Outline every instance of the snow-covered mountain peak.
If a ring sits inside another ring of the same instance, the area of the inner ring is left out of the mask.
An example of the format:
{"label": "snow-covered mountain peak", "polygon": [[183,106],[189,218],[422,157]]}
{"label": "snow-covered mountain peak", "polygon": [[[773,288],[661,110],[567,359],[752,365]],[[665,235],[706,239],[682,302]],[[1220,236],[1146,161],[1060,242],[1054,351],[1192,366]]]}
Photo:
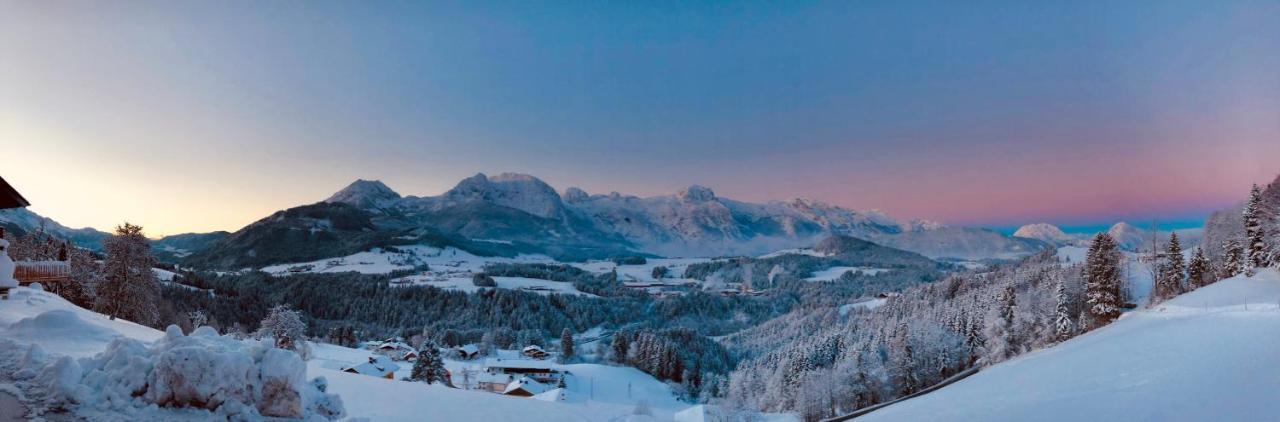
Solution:
{"label": "snow-covered mountain peak", "polygon": [[478,173],[459,182],[454,188],[442,195],[445,200],[453,202],[480,200],[520,210],[545,218],[557,218],[563,211],[563,204],[560,196],[553,188],[538,178],[526,174],[504,173],[491,177]]}
{"label": "snow-covered mountain peak", "polygon": [[715,200],[716,196],[712,189],[699,185],[692,185],[687,188],[677,193],[677,198],[685,202],[705,202]]}
{"label": "snow-covered mountain peak", "polygon": [[402,198],[399,194],[388,187],[380,181],[359,179],[329,197],[325,202],[334,203],[346,203],[361,208],[383,208]]}
{"label": "snow-covered mountain peak", "polygon": [[1036,223],[1022,226],[1012,235],[1015,237],[1034,239],[1057,245],[1073,244],[1078,239],[1065,233],[1061,229],[1054,225],[1046,223]]}
{"label": "snow-covered mountain peak", "polygon": [[585,191],[576,187],[569,187],[564,192],[562,196],[563,201],[570,203],[577,203],[585,201],[590,198],[589,194]]}
{"label": "snow-covered mountain peak", "polygon": [[1137,227],[1125,222],[1119,222],[1109,228],[1108,233],[1117,243],[1122,249],[1132,251],[1140,249],[1150,241],[1150,233],[1146,230]]}

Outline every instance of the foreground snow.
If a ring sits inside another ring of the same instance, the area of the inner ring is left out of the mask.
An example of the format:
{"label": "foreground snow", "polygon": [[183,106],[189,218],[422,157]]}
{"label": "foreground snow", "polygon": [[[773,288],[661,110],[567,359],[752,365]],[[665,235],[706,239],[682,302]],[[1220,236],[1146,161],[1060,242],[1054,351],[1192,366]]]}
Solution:
{"label": "foreground snow", "polygon": [[215,419],[258,420],[267,417],[319,420],[340,418],[343,414],[342,400],[318,387],[324,380],[306,380],[306,365],[296,353],[272,347],[269,343],[242,341],[218,335],[213,329],[205,326],[186,336],[174,325],[163,333],[120,320],[112,320],[74,305],[53,294],[30,288],[12,290],[9,300],[0,301],[0,390],[18,395],[34,415],[69,413],[76,418],[91,420],[206,420]]}
{"label": "foreground snow", "polygon": [[1272,420],[1280,411],[1275,391],[1280,391],[1280,365],[1275,364],[1280,346],[1280,273],[1266,269],[1253,278],[1235,277],[1186,294],[1154,308],[1130,313],[1111,325],[1050,348],[994,366],[944,389],[861,416],[858,421],[944,420],[949,421],[1053,421],[1110,420],[1159,421]]}

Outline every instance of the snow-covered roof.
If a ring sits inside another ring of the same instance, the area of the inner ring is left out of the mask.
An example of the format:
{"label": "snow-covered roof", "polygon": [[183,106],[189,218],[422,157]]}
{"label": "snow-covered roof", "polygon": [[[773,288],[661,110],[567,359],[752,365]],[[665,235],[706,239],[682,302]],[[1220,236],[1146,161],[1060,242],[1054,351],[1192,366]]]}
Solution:
{"label": "snow-covered roof", "polygon": [[378,349],[387,350],[406,350],[411,351],[415,349],[407,344],[400,342],[385,342],[377,346]]}
{"label": "snow-covered roof", "polygon": [[378,356],[374,357],[370,357],[369,361],[343,369],[345,371],[352,372],[377,377],[384,377],[397,371],[400,367],[385,356]]}
{"label": "snow-covered roof", "polygon": [[549,362],[536,360],[510,359],[487,359],[483,365],[487,368],[502,368],[525,369],[540,369],[553,370],[552,366]]}
{"label": "snow-covered roof", "polygon": [[552,387],[538,382],[526,377],[521,377],[507,385],[502,394],[507,394],[519,390],[523,390],[533,395],[537,395],[552,389]]}
{"label": "snow-covered roof", "polygon": [[460,347],[457,349],[469,355],[474,354],[479,352],[479,348],[473,344],[469,344]]}

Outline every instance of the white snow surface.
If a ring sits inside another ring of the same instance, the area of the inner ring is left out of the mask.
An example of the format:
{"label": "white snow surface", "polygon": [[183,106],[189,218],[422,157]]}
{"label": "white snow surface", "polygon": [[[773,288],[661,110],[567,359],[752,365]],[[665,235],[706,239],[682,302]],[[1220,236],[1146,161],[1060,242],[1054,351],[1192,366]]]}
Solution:
{"label": "white snow surface", "polygon": [[1280,349],[1280,273],[1268,268],[1252,278],[1238,277],[1227,279],[1173,299],[1155,308],[1128,313],[1115,323],[1055,346],[998,364],[940,390],[861,416],[857,421],[1078,421],[1082,420],[1187,421],[1272,420],[1280,411],[1275,391],[1280,391],[1280,365],[1275,365],[1276,351]]}
{"label": "white snow surface", "polygon": [[859,267],[837,266],[815,272],[814,271],[813,276],[805,279],[805,281],[830,281],[838,279],[847,272],[855,272],[873,276],[881,273],[890,271],[889,269],[866,267]]}
{"label": "white snow surface", "polygon": [[341,398],[321,392],[312,381],[306,381],[306,366],[298,355],[257,341],[242,341],[222,336],[205,326],[186,336],[174,325],[164,333],[119,319],[114,320],[78,307],[50,293],[28,288],[17,288],[0,307],[0,390],[20,392],[28,407],[39,413],[52,409],[67,409],[76,418],[90,420],[134,420],[149,421],[226,419],[259,421],[265,416],[320,419],[335,419],[343,415]]}

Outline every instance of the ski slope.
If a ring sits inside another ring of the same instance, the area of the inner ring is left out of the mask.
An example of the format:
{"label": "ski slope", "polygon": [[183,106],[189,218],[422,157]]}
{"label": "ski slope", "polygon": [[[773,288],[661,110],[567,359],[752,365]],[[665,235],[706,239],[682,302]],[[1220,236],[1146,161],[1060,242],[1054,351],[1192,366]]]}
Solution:
{"label": "ski slope", "polygon": [[1130,312],[1113,324],[1055,346],[1004,362],[938,391],[861,416],[857,421],[1121,421],[1275,420],[1280,412],[1280,364],[1280,273],[1266,269],[1253,278],[1234,277],[1178,297],[1152,309]]}

